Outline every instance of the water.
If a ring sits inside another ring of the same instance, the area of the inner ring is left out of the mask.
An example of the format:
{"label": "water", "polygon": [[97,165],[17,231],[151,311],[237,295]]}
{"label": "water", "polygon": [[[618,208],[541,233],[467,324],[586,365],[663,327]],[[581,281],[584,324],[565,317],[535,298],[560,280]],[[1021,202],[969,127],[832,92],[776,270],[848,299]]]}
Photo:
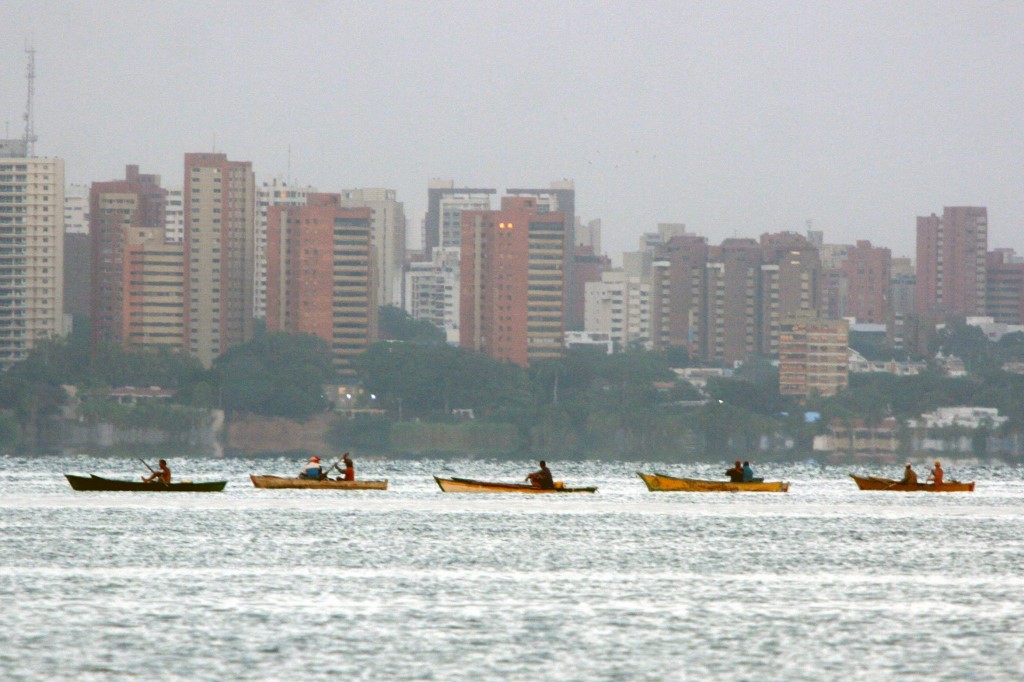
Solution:
{"label": "water", "polygon": [[[360,478],[389,478],[390,491],[275,491],[253,489],[247,473],[295,474],[296,460],[170,460],[176,478],[230,480],[224,494],[73,493],[61,473],[138,474],[130,459],[0,457],[0,678],[12,680],[204,679],[529,680],[1018,680],[1024,678],[1024,546],[1019,519],[1024,508],[1024,470],[947,464],[947,477],[979,481],[975,494],[859,493],[845,468],[778,464],[758,473],[793,483],[788,495],[649,493],[634,473],[638,469],[717,479],[725,467],[551,462],[556,477],[571,485],[599,485],[597,495],[534,496],[441,494],[431,478],[434,473],[501,481],[521,478],[534,464],[474,461],[356,462]],[[900,471],[858,467],[863,473],[895,476]]]}

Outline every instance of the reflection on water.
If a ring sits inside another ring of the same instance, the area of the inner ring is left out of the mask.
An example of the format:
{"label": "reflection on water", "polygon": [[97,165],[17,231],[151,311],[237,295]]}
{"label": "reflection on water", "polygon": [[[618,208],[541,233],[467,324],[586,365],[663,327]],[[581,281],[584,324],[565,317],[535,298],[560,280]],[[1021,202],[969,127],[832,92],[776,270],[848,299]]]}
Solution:
{"label": "reflection on water", "polygon": [[[39,460],[0,456],[0,676],[12,679],[329,679],[451,679],[583,680],[742,679],[747,680],[1022,679],[1020,644],[1024,623],[1024,546],[1018,524],[1024,505],[1024,476],[1018,468],[947,467],[947,476],[978,481],[977,493],[950,495],[858,492],[845,468],[793,465],[760,467],[759,474],[793,483],[787,495],[648,493],[635,470],[720,479],[722,466],[613,463],[552,463],[556,477],[571,485],[598,485],[596,496],[443,495],[430,477],[436,474],[515,482],[535,464],[482,461],[357,462],[360,477],[390,479],[390,491],[256,490],[247,479],[248,473],[295,474],[296,460],[170,460],[176,477],[230,480],[224,494],[73,493],[62,472],[124,476],[140,474],[131,460],[78,458]],[[896,475],[895,471],[860,468],[865,474]]]}

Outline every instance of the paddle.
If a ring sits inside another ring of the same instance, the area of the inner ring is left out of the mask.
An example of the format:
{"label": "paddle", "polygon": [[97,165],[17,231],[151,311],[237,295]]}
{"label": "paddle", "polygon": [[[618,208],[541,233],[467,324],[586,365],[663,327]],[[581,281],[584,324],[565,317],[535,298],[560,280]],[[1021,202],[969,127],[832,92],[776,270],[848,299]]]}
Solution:
{"label": "paddle", "polygon": [[[335,461],[329,468],[324,471],[320,480],[325,480],[333,469],[337,467],[338,463],[342,461],[342,460],[351,453],[345,452],[342,457]],[[338,472],[343,472],[340,468]]]}
{"label": "paddle", "polygon": [[[156,475],[157,473],[146,461],[140,458],[139,457],[139,461],[143,463],[152,474]],[[143,477],[144,482],[145,481],[145,477]]]}

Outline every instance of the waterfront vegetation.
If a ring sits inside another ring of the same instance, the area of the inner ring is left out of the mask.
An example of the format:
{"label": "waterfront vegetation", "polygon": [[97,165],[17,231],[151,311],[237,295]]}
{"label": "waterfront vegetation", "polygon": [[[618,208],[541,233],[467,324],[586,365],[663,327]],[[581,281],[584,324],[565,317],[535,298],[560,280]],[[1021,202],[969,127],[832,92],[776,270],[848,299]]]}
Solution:
{"label": "waterfront vegetation", "polygon": [[[951,325],[936,335],[932,351],[962,357],[969,372],[967,377],[949,378],[935,365],[914,377],[880,373],[850,375],[850,388],[831,398],[814,397],[802,403],[778,393],[778,370],[765,358],[753,358],[729,377],[711,377],[700,392],[671,370],[690,363],[684,348],[661,353],[636,349],[612,355],[590,350],[571,350],[563,358],[536,362],[527,369],[445,344],[440,331],[411,320],[399,310],[384,308],[380,318],[389,340],[375,344],[353,362],[361,383],[348,418],[339,415],[327,438],[334,448],[403,455],[472,453],[484,456],[526,455],[556,458],[718,459],[762,449],[766,456],[804,457],[811,454],[814,436],[825,433],[832,420],[875,427],[888,417],[906,420],[943,406],[967,405],[996,408],[1010,420],[998,430],[987,428],[973,435],[976,454],[984,454],[985,436],[1024,432],[1024,376],[1001,370],[1004,363],[1024,360],[1024,334],[1012,334],[994,344],[972,326]],[[337,381],[327,344],[313,336],[260,333],[253,340],[222,355],[208,370],[190,356],[164,351],[142,352],[101,345],[91,352],[84,334],[42,343],[27,360],[0,376],[0,443],[39,446],[47,421],[56,418],[68,401],[65,385],[76,386],[78,419],[87,423],[109,423],[121,428],[149,428],[179,431],[210,422],[196,416],[218,407],[225,412],[302,420],[330,409],[323,386]],[[112,386],[158,386],[176,391],[171,401],[130,408],[105,399]],[[878,348],[857,348],[878,355]]]}

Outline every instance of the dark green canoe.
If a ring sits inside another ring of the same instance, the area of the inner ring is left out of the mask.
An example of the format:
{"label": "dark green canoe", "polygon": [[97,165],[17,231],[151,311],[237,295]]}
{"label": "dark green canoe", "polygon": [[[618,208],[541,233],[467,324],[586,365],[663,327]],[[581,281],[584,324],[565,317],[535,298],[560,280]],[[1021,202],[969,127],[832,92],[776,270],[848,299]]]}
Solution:
{"label": "dark green canoe", "polygon": [[226,481],[194,482],[189,481],[175,482],[168,484],[157,482],[149,482],[109,479],[93,475],[87,477],[64,474],[73,489],[79,491],[135,491],[158,492],[211,492],[222,491],[226,485]]}

